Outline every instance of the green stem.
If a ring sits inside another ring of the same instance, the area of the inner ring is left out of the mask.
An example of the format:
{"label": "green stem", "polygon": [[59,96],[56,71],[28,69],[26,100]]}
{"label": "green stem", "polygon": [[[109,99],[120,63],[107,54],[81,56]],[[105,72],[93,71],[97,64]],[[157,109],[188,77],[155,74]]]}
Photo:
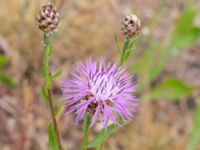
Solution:
{"label": "green stem", "polygon": [[123,47],[120,58],[120,66],[123,66],[124,62],[125,62],[124,55],[127,48],[128,43],[129,45],[129,40],[126,40],[124,43]]}
{"label": "green stem", "polygon": [[120,64],[118,65],[122,66],[123,64],[123,59],[124,51],[123,49],[120,57]]}
{"label": "green stem", "polygon": [[137,40],[134,36],[133,38],[128,40],[124,41],[124,43],[120,58],[120,66],[123,66],[124,64],[131,55],[134,49],[135,49],[136,41]]}
{"label": "green stem", "polygon": [[49,80],[50,78],[51,80],[51,74],[49,70],[48,59],[49,61],[48,50],[48,45],[50,44],[50,40],[48,35],[45,32],[44,34],[44,61],[43,59],[44,63],[44,72],[46,83],[46,88],[48,96],[48,101],[51,113],[51,116],[54,127],[55,135],[56,133],[56,138],[58,145],[59,150],[62,150],[62,146],[60,140],[59,132],[56,119],[55,116],[55,111],[53,105],[52,95],[51,90],[51,86],[47,86],[50,84],[48,83],[53,81]]}
{"label": "green stem", "polygon": [[82,145],[81,150],[87,150],[88,140],[90,131],[89,127],[91,118],[87,116],[85,118],[85,127],[84,132]]}
{"label": "green stem", "polygon": [[120,57],[120,64],[118,65],[123,66],[124,62],[124,58],[123,60],[124,56],[124,50],[123,50]]}
{"label": "green stem", "polygon": [[58,145],[59,149],[60,150],[62,150],[62,146],[60,141],[60,137],[58,129],[57,122],[55,116],[55,112],[53,108],[53,103],[51,91],[50,89],[47,90],[48,94],[48,102],[50,107],[52,120],[54,127],[55,132]]}
{"label": "green stem", "polygon": [[47,34],[45,32],[44,34],[44,44],[43,59],[43,66],[44,64],[43,68],[43,72],[45,79],[46,83],[47,81],[49,71],[48,58],[47,50],[49,43],[49,38]]}

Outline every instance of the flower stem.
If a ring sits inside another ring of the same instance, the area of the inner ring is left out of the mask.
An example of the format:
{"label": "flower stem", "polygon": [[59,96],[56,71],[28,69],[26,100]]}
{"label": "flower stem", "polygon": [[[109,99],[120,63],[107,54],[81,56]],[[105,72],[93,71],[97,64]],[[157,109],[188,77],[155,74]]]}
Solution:
{"label": "flower stem", "polygon": [[44,72],[46,83],[46,88],[48,99],[47,99],[48,101],[51,113],[51,116],[54,128],[55,133],[58,146],[59,150],[62,150],[62,146],[60,140],[59,132],[56,119],[55,117],[55,113],[53,105],[52,95],[51,90],[52,87],[48,85],[50,85],[53,84],[49,82],[52,82],[51,78],[51,74],[49,70],[48,60],[49,60],[48,50],[48,46],[50,43],[49,34],[48,36],[45,32],[44,34],[44,61],[43,59],[44,63]]}
{"label": "flower stem", "polygon": [[120,58],[120,66],[123,66],[124,64],[131,55],[133,51],[134,50],[136,45],[136,40],[138,39],[135,38],[133,38],[129,40],[125,40],[124,43]]}
{"label": "flower stem", "polygon": [[53,104],[51,90],[49,89],[47,90],[48,94],[48,102],[50,107],[52,120],[53,122],[55,132],[57,140],[59,150],[62,150],[62,145],[61,145],[59,132],[56,119],[55,117],[55,113],[53,108]]}
{"label": "flower stem", "polygon": [[125,52],[127,49],[128,43],[129,45],[129,40],[126,40],[124,43],[123,47],[120,58],[120,66],[123,66],[124,62],[126,61],[124,57],[125,53]]}
{"label": "flower stem", "polygon": [[85,122],[84,120],[85,124],[84,122],[85,126],[84,132],[82,145],[81,150],[87,150],[88,140],[90,131],[89,127],[91,118],[87,116],[85,118]]}

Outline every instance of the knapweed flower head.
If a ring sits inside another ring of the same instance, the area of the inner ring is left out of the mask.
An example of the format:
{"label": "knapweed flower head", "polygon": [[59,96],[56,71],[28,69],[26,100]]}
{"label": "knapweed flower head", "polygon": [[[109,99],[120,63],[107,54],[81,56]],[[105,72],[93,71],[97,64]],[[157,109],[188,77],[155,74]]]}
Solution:
{"label": "knapweed flower head", "polygon": [[56,6],[55,8],[52,4],[48,3],[46,5],[42,6],[42,7],[39,13],[36,18],[37,23],[40,30],[41,29],[43,31],[48,33],[54,31],[57,27],[59,23],[59,13],[57,11]]}
{"label": "knapweed flower head", "polygon": [[123,35],[125,39],[129,40],[130,39],[138,34],[139,34],[139,33],[141,29],[141,22],[136,15],[130,15],[126,16],[122,21],[122,23],[121,30]]}
{"label": "knapweed flower head", "polygon": [[132,95],[136,89],[136,85],[132,81],[132,77],[126,72],[124,68],[119,68],[116,64],[112,65],[110,64],[106,65],[103,59],[98,64],[94,61],[90,59],[87,63],[79,63],[75,68],[74,72],[71,73],[71,79],[65,79],[62,84],[62,89],[64,96],[67,100],[66,105],[69,109],[67,113],[68,114],[72,112],[76,112],[76,121],[79,122],[83,119],[84,115],[88,115],[92,116],[90,126],[91,127],[97,122],[101,122],[105,128],[107,127],[109,122],[111,122],[116,125],[120,125],[115,117],[119,116],[123,121],[130,121],[134,115],[135,109],[138,103],[136,98]]}

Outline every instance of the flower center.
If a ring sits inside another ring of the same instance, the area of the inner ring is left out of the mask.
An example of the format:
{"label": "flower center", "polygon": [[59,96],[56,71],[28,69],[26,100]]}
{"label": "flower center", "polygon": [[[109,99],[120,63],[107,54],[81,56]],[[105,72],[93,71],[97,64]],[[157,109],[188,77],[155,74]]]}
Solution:
{"label": "flower center", "polygon": [[90,100],[88,99],[92,98],[95,100],[91,102],[88,106],[86,111],[89,113],[94,115],[94,113],[95,113],[98,106],[99,105],[102,107],[100,108],[104,108],[104,104],[102,100],[96,100],[96,98],[91,94],[89,94],[85,96],[85,100]]}

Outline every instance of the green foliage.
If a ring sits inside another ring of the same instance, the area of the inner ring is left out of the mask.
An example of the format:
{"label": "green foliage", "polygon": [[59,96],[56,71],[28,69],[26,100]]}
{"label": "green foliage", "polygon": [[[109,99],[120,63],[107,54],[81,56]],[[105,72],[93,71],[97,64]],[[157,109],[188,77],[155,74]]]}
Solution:
{"label": "green foliage", "polygon": [[8,58],[6,56],[2,55],[0,55],[0,68],[4,67],[8,62]]}
{"label": "green foliage", "polygon": [[195,18],[197,14],[197,10],[196,10],[188,4],[187,4],[185,9],[182,13],[178,19],[176,23],[175,28],[170,40],[167,45],[159,43],[155,43],[155,42],[150,40],[150,45],[142,56],[135,63],[133,67],[135,69],[133,70],[141,79],[139,90],[140,92],[145,86],[149,86],[152,81],[156,80],[157,77],[162,73],[169,58],[173,49],[175,48],[179,48],[180,49],[190,45],[198,41],[198,40],[200,36],[200,28],[195,27],[194,22]]}
{"label": "green foliage", "polygon": [[57,109],[55,113],[55,117],[58,115],[62,108],[64,104],[64,101],[62,99],[58,104]]}
{"label": "green foliage", "polygon": [[200,105],[198,105],[195,112],[194,118],[194,122],[192,132],[192,134],[187,147],[187,150],[196,150],[196,147],[200,141],[200,118],[199,120],[200,114]]}
{"label": "green foliage", "polygon": [[[157,43],[154,41],[149,40],[149,46],[142,56],[141,54],[140,57],[133,65],[134,72],[138,75],[139,79],[139,91],[141,91],[146,87],[150,87],[151,83],[158,78],[158,76],[162,73],[165,68],[165,65],[170,57],[174,49],[181,49],[190,46],[195,43],[200,39],[200,28],[195,26],[194,23],[198,10],[195,10],[195,8],[190,6],[188,1],[183,11],[179,18],[178,18],[173,32],[171,36],[170,40],[166,40],[167,42],[163,44],[161,43]],[[193,89],[187,85],[180,81],[174,78],[172,78],[163,81],[151,89],[149,88],[150,91],[144,95],[145,99],[160,100],[164,99],[171,100],[179,100],[190,95]],[[200,115],[200,106],[198,106],[195,115],[194,123],[194,127],[190,141],[188,145],[188,150],[195,150],[196,146],[200,141],[200,119],[198,119]],[[121,59],[120,61],[122,65],[127,59],[131,55],[131,51],[123,51],[121,55]],[[90,145],[90,147],[98,147],[101,140],[101,138],[95,139]],[[115,45],[118,50],[119,45],[117,38],[115,36]],[[128,49],[128,43],[125,43],[123,49]]]}
{"label": "green foliage", "polygon": [[165,64],[166,55],[164,51],[165,51],[163,47],[159,44],[152,44],[145,52],[133,65],[133,72],[139,76],[141,80],[139,86],[138,90],[141,91],[145,86],[149,86],[151,82],[155,80],[161,73],[164,70]]}
{"label": "green foliage", "polygon": [[52,78],[56,78],[60,76],[62,74],[63,70],[64,69],[61,69],[57,71],[51,75]]}
{"label": "green foliage", "polygon": [[135,47],[136,43],[136,39],[134,37],[133,39],[125,41],[121,55],[120,62],[121,67],[130,56],[132,54],[133,50]]}
{"label": "green foliage", "polygon": [[0,84],[4,85],[5,86],[11,87],[12,88],[16,87],[16,82],[12,79],[13,78],[7,75],[5,75],[0,72]]}
{"label": "green foliage", "polygon": [[9,61],[7,57],[3,55],[0,55],[0,84],[4,85],[5,86],[11,87],[12,88],[16,86],[16,84],[14,80],[13,81],[12,77],[9,76],[4,74],[3,72],[3,68],[8,62]]}
{"label": "green foliage", "polygon": [[50,149],[51,150],[59,150],[58,143],[57,144],[56,134],[54,128],[53,123],[50,123],[48,129],[48,141]]}
{"label": "green foliage", "polygon": [[46,100],[48,100],[48,96],[47,91],[44,85],[41,85],[40,88],[40,92],[42,97]]}
{"label": "green foliage", "polygon": [[[106,129],[102,129],[102,131],[98,133],[98,134],[94,139],[88,146],[88,148],[97,147],[95,148],[99,149],[102,143],[113,133],[120,127],[115,125],[111,124],[113,125],[111,125]],[[125,122],[121,121],[120,122],[121,126],[125,125]]]}
{"label": "green foliage", "polygon": [[152,91],[150,91],[149,95],[147,95],[148,98],[156,100],[160,99],[177,100],[185,97],[191,94],[193,88],[189,87],[182,82],[176,79],[172,78],[172,79],[165,80],[158,85],[153,88]]}
{"label": "green foliage", "polygon": [[192,7],[191,6],[187,6],[183,12],[182,14],[177,21],[174,32],[172,35],[171,44],[170,48],[182,48],[190,45],[194,43],[199,39],[200,35],[200,28],[195,27],[194,22],[195,18],[197,14],[197,10],[196,10]]}

